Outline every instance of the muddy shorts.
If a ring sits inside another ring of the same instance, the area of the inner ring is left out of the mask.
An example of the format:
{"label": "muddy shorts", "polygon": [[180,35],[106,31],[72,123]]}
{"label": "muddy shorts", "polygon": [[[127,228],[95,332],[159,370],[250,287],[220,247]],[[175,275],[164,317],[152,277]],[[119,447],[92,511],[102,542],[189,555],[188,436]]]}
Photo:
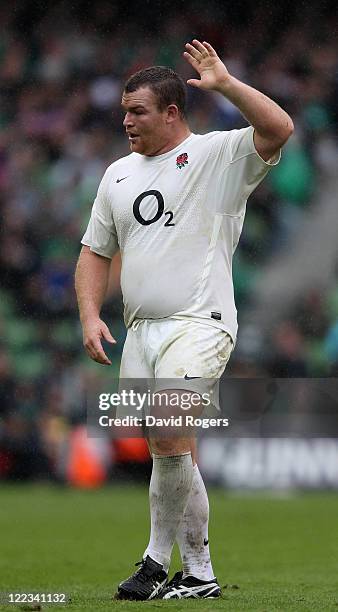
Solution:
{"label": "muddy shorts", "polygon": [[123,351],[120,372],[120,379],[141,379],[153,381],[155,392],[167,389],[185,390],[198,393],[215,392],[219,379],[223,373],[228,362],[233,348],[232,338],[224,331],[210,325],[192,321],[171,319],[159,320],[136,319],[128,331]]}

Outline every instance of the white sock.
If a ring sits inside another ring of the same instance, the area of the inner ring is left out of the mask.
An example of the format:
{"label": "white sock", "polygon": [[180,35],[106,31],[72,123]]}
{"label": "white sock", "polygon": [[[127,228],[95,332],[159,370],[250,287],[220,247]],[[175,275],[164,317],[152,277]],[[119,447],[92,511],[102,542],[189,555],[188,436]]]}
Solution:
{"label": "white sock", "polygon": [[182,519],[189,498],[193,476],[193,464],[190,452],[181,455],[173,456],[165,456],[153,455],[153,467],[149,490],[151,525],[150,541],[143,557],[149,556],[156,561],[162,564],[165,571],[169,572],[170,561],[172,550],[175,540],[178,527]]}
{"label": "white sock", "polygon": [[191,575],[202,580],[210,580],[214,578],[213,569],[211,563],[208,540],[209,503],[205,486],[197,465],[193,467],[193,482],[188,502],[183,519],[179,527],[176,538],[180,551],[183,567],[183,576]]}

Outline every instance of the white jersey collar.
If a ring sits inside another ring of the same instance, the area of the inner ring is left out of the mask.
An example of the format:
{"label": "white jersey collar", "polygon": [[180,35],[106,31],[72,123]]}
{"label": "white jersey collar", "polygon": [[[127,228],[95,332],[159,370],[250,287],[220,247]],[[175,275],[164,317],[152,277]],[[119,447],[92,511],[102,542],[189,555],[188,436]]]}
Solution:
{"label": "white jersey collar", "polygon": [[192,133],[178,145],[173,149],[165,153],[159,155],[153,156],[148,156],[140,154],[136,154],[143,160],[147,163],[157,163],[161,161],[165,160],[178,153],[182,148],[183,147],[189,143],[195,135],[196,134]]}

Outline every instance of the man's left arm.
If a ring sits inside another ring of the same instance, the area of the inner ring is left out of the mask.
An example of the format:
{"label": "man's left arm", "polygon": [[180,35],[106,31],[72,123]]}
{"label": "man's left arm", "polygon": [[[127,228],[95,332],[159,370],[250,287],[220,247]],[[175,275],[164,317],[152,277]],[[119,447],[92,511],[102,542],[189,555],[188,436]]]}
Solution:
{"label": "man's left arm", "polygon": [[293,132],[293,122],[289,115],[276,103],[259,91],[231,76],[211,45],[206,42],[201,43],[197,40],[193,40],[193,44],[187,44],[184,56],[200,75],[200,79],[189,79],[186,83],[201,89],[217,91],[223,95],[238,108],[243,115],[254,128],[254,141],[257,152],[266,161],[272,158],[285,143]]}

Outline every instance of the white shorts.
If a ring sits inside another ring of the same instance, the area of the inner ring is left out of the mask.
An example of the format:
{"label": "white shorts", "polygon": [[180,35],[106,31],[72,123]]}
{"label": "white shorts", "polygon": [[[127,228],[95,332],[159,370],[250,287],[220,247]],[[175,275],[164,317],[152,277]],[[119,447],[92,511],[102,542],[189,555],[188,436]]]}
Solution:
{"label": "white shorts", "polygon": [[216,384],[224,371],[233,349],[233,343],[231,337],[224,331],[215,327],[192,321],[171,319],[159,320],[146,320],[136,319],[129,329],[123,351],[120,372],[120,379],[155,379],[155,390],[174,389],[182,389],[200,393],[212,389]]}

